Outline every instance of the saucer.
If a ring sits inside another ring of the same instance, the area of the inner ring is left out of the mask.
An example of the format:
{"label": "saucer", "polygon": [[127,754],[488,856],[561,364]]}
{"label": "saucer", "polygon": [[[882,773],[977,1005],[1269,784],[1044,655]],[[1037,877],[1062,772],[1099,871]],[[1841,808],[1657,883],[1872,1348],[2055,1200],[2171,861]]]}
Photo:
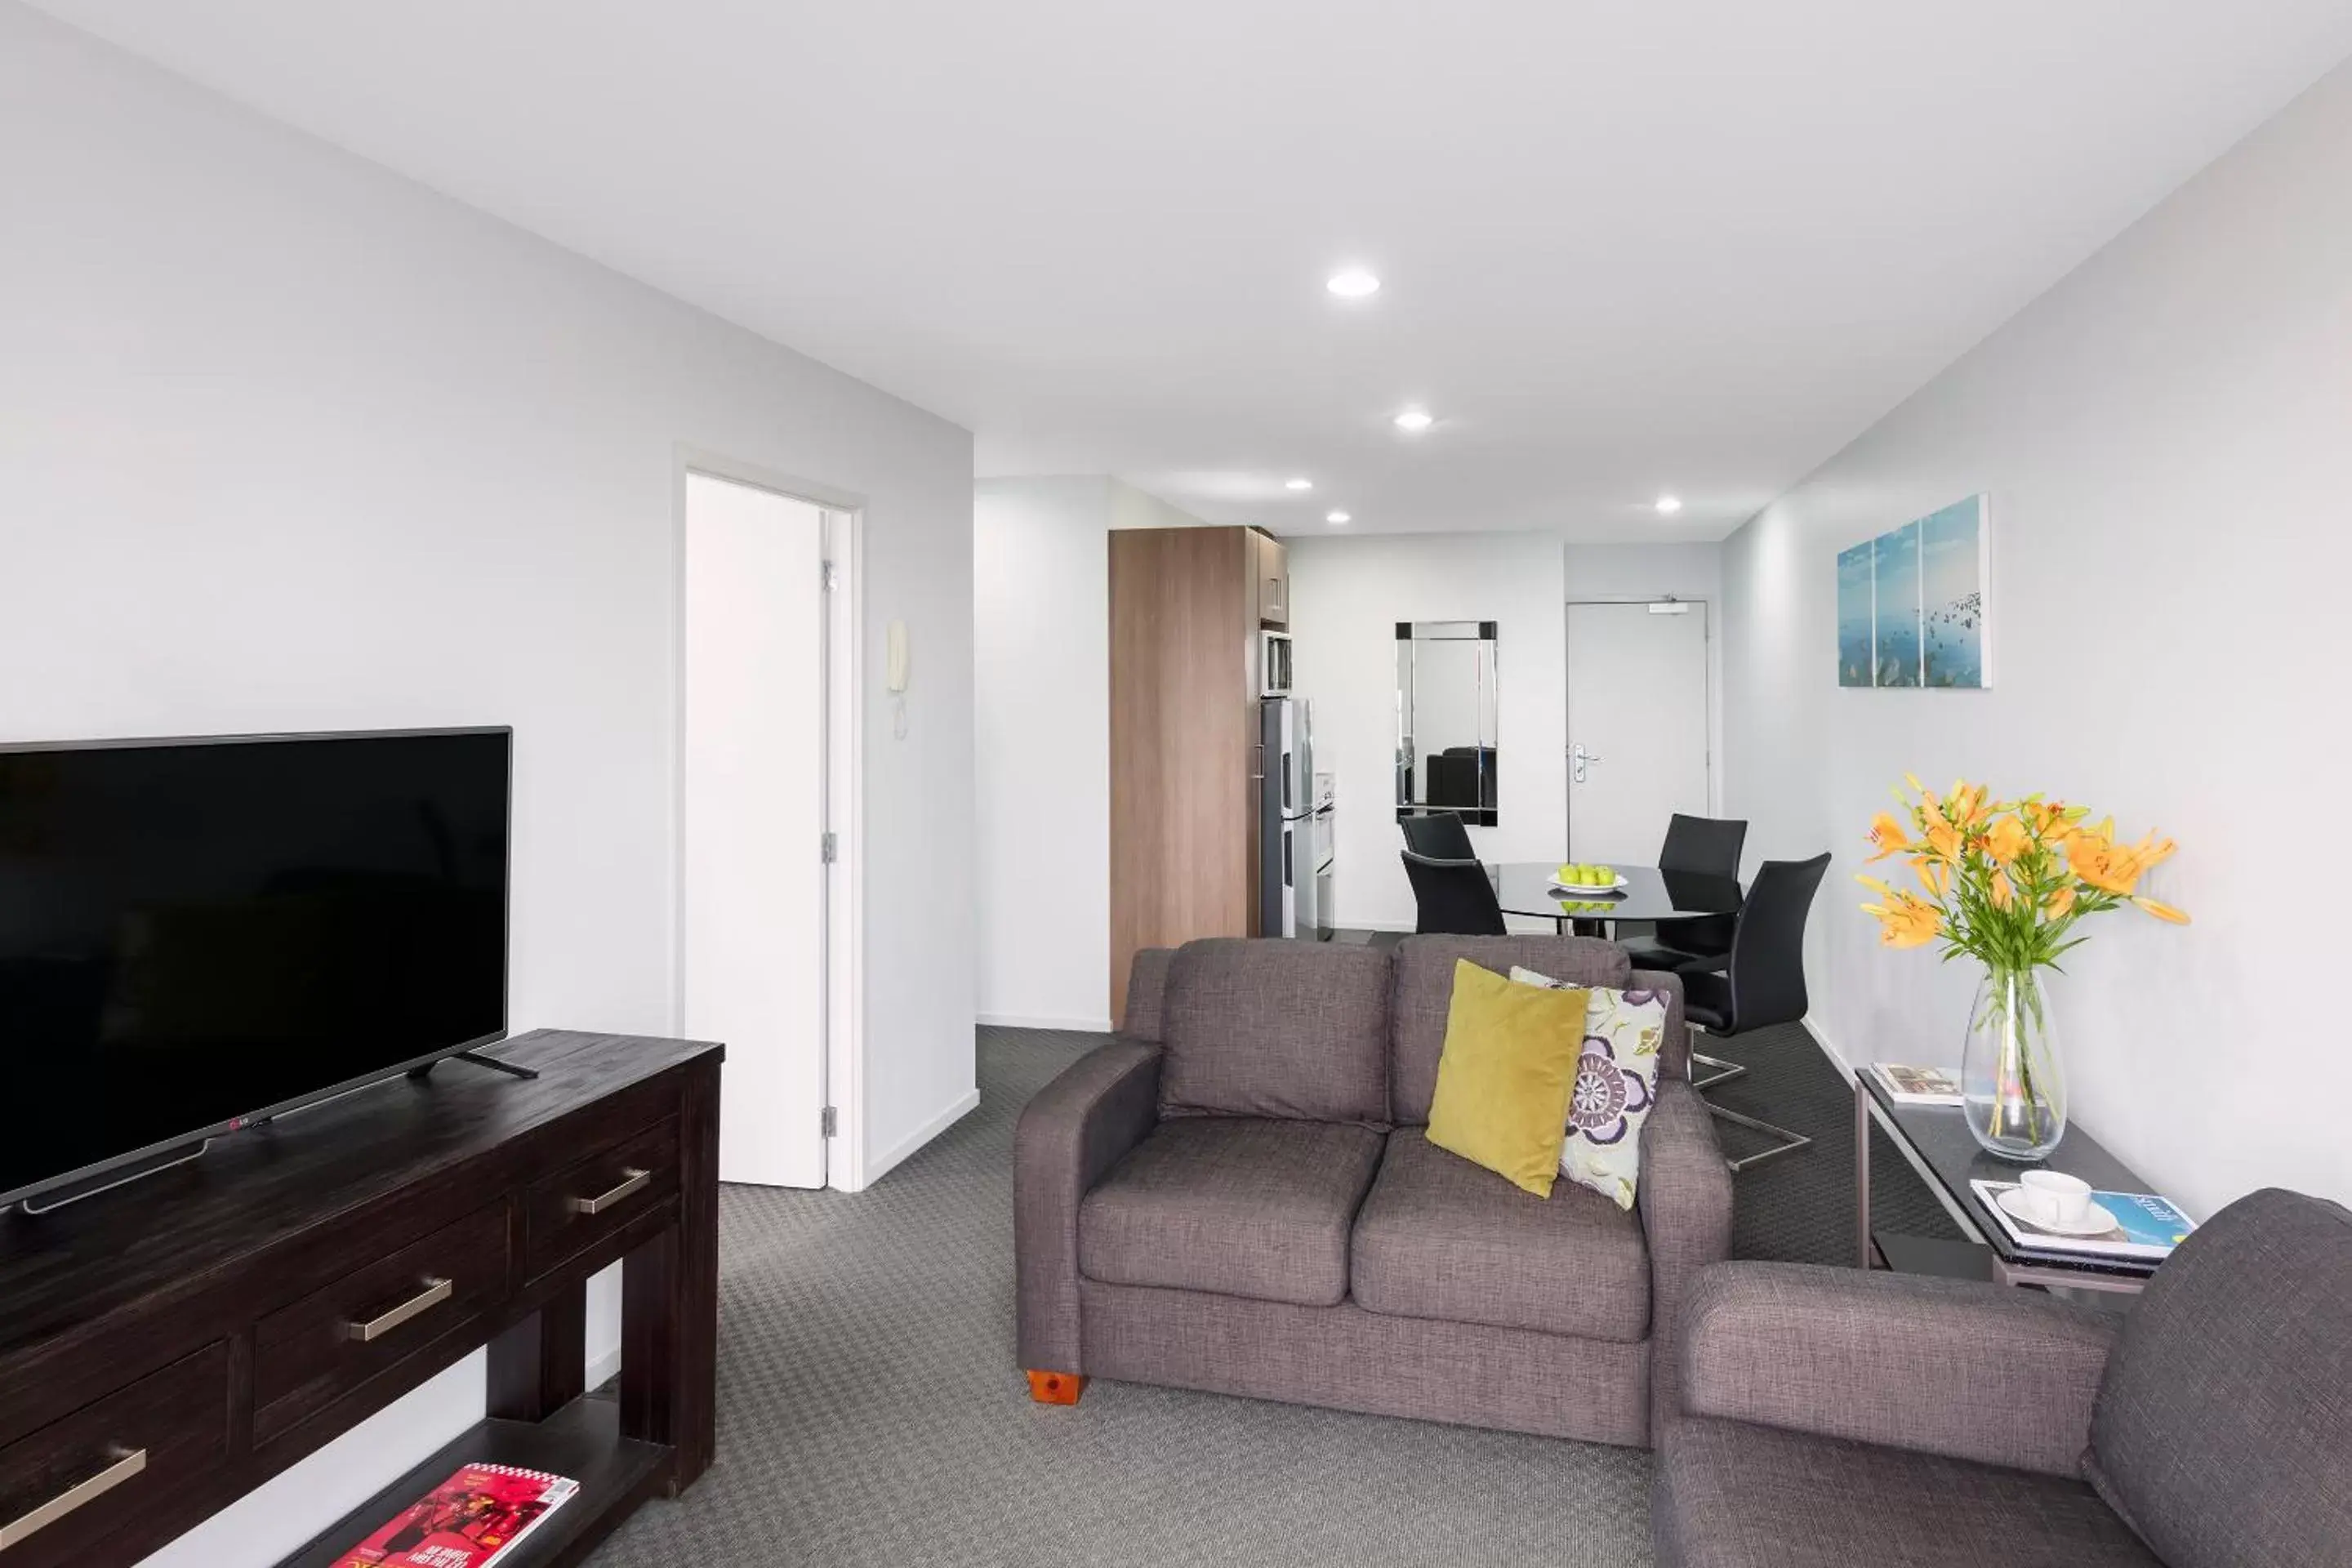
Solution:
{"label": "saucer", "polygon": [[2000,1194],[1997,1201],[2001,1208],[2012,1217],[2028,1226],[2052,1235],[2082,1237],[2098,1237],[2117,1228],[2117,1224],[2111,1213],[2095,1202],[2091,1205],[2089,1213],[2083,1220],[2073,1225],[2063,1224],[2043,1218],[2032,1212],[2021,1189],[2012,1188]]}

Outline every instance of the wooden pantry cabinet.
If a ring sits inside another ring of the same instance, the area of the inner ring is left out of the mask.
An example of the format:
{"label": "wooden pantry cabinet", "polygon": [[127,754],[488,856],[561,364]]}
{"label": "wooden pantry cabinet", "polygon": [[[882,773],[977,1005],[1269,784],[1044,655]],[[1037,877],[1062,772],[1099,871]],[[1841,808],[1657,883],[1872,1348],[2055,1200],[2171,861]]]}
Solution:
{"label": "wooden pantry cabinet", "polygon": [[1253,528],[1223,527],[1114,531],[1109,535],[1110,713],[1110,993],[1113,1021],[1123,1017],[1130,963],[1136,952],[1203,937],[1258,935],[1256,794],[1259,773],[1259,630],[1288,626],[1287,553],[1276,540]]}

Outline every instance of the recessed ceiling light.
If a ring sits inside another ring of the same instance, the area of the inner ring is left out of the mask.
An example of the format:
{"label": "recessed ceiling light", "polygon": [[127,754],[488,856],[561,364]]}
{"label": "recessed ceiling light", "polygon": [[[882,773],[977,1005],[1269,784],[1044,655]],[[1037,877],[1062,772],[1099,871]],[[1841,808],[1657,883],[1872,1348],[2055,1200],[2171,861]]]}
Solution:
{"label": "recessed ceiling light", "polygon": [[1423,409],[1409,408],[1396,415],[1393,422],[1398,428],[1410,432],[1417,433],[1427,430],[1434,421],[1433,416]]}
{"label": "recessed ceiling light", "polygon": [[1290,491],[1300,492],[1310,490],[1313,487],[1310,479],[1304,478],[1293,478],[1286,480],[1285,488]]}
{"label": "recessed ceiling light", "polygon": [[1351,268],[1337,272],[1327,280],[1327,289],[1331,294],[1343,299],[1362,299],[1376,293],[1381,286],[1380,279],[1370,271],[1360,268]]}
{"label": "recessed ceiling light", "polygon": [[1679,498],[1670,494],[1660,496],[1655,503],[1655,510],[1662,515],[1672,515],[1681,511],[1683,504]]}
{"label": "recessed ceiling light", "polygon": [[1332,524],[1346,524],[1351,521],[1350,513],[1343,510],[1332,510],[1327,514],[1326,522]]}

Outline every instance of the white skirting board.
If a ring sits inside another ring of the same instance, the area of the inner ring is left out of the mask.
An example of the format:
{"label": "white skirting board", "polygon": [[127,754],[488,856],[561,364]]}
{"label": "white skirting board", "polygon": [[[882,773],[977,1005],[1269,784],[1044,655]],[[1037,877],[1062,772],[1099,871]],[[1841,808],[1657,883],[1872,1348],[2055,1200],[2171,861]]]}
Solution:
{"label": "white skirting board", "polygon": [[1075,1017],[1056,1017],[1013,1014],[980,1013],[975,1021],[982,1026],[1106,1034],[1113,1032],[1112,1023],[1107,1016],[1091,1018]]}
{"label": "white skirting board", "polygon": [[1800,1022],[1829,1061],[1850,1084],[1856,1077],[1856,1069],[1811,1016],[1808,1016]]}
{"label": "white skirting board", "polygon": [[836,1180],[831,1184],[839,1190],[854,1192],[869,1186],[979,1105],[980,1096],[976,1086],[961,1095],[889,1149],[878,1152],[870,1161],[861,1181]]}

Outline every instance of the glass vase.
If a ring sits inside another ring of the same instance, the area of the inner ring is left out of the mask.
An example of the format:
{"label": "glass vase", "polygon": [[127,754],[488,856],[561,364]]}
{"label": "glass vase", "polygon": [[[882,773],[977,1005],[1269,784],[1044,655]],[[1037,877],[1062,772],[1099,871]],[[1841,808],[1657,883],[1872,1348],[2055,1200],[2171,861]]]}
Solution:
{"label": "glass vase", "polygon": [[1988,969],[1976,990],[1962,1056],[1962,1104],[1971,1133],[1987,1151],[2002,1159],[2028,1163],[2044,1158],[2058,1145],[2065,1127],[2067,1100],[2058,1047],[2057,1018],[2051,1003],[2047,976],[2038,970]]}

